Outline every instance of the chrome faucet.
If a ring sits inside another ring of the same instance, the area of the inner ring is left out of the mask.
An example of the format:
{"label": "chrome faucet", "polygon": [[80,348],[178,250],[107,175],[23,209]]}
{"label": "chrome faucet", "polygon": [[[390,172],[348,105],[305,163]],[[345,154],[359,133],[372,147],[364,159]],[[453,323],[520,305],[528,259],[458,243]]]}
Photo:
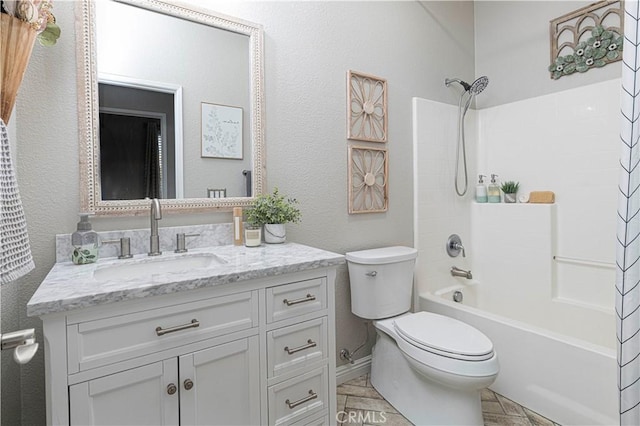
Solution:
{"label": "chrome faucet", "polygon": [[159,236],[158,231],[158,221],[162,219],[161,206],[159,201],[156,197],[151,200],[150,213],[150,250],[148,254],[150,256],[154,256],[162,254],[160,250]]}
{"label": "chrome faucet", "polygon": [[451,271],[451,275],[455,277],[462,277],[470,280],[473,278],[472,274],[470,270],[465,270],[455,267],[457,266],[452,266]]}

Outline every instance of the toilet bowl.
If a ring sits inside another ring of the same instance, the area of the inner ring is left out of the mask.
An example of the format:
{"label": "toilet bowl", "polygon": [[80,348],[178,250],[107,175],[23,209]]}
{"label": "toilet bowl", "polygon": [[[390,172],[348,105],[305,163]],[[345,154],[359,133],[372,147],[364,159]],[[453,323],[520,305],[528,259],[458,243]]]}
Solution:
{"label": "toilet bowl", "polygon": [[352,296],[352,312],[364,318],[373,319],[377,334],[376,343],[372,351],[371,383],[394,408],[415,424],[483,425],[480,391],[493,383],[499,371],[498,358],[491,341],[480,331],[456,319],[428,312],[408,313],[413,281],[413,268],[417,254],[417,250],[406,247],[390,247],[347,253],[346,258],[348,263]]}

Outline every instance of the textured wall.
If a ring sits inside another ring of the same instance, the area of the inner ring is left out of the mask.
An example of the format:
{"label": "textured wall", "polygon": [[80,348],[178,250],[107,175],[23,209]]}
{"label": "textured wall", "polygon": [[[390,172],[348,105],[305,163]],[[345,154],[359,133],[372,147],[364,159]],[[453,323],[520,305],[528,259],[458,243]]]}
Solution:
{"label": "textured wall", "polygon": [[[412,245],[412,162],[411,97],[418,96],[450,103],[457,102],[442,82],[449,75],[473,75],[473,7],[469,2],[210,2],[212,9],[263,24],[265,28],[267,177],[269,190],[277,185],[282,192],[299,198],[303,212],[303,223],[288,227],[291,240],[338,252],[395,244]],[[13,307],[20,327],[36,327],[41,342],[41,320],[25,317],[25,305],[54,262],[54,234],[73,231],[79,207],[74,6],[73,2],[56,2],[54,11],[63,33],[56,46],[47,49],[36,45],[17,103],[18,173],[37,268],[30,275],[16,283],[14,295],[3,289],[3,315]],[[352,216],[347,215],[347,143],[345,134],[346,72],[350,69],[377,75],[388,79],[389,97],[390,205],[388,213]],[[45,416],[43,351],[21,370],[21,391],[12,393],[14,404],[2,403],[2,420],[14,425],[12,420],[21,418],[23,424],[43,424]],[[347,272],[345,266],[339,270],[337,285],[337,347],[355,348],[365,336],[361,322],[351,314]],[[231,213],[213,213],[164,217],[160,226],[231,221]],[[93,220],[96,230],[148,227],[148,218],[97,218]],[[22,413],[16,413],[16,399],[21,397]]]}
{"label": "textured wall", "polygon": [[621,61],[597,69],[593,69],[583,74],[566,76],[556,80],[551,79],[547,70],[550,63],[550,50],[549,21],[593,3],[593,1],[574,1],[475,1],[475,38],[476,76],[487,75],[490,80],[490,90],[486,90],[477,100],[476,107],[481,108],[493,106],[578,87],[619,77],[621,72]]}

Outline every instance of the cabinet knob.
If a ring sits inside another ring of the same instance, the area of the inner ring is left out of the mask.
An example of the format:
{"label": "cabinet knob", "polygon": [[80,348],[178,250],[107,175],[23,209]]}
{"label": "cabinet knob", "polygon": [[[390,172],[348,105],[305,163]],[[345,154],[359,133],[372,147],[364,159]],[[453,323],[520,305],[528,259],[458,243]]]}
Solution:
{"label": "cabinet knob", "polygon": [[186,379],[183,384],[185,389],[187,390],[191,390],[192,389],[194,385],[192,380],[190,379]]}
{"label": "cabinet knob", "polygon": [[172,395],[176,393],[177,392],[177,388],[175,384],[172,383],[167,386],[167,393],[170,395]]}

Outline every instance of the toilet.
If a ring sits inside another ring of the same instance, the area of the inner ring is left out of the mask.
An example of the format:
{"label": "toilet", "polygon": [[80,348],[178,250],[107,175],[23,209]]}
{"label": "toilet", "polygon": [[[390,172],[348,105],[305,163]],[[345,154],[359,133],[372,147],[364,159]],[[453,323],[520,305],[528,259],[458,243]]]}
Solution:
{"label": "toilet", "polygon": [[346,253],[350,280],[352,312],[359,317],[374,320],[377,337],[372,353],[371,382],[375,389],[405,417],[416,425],[483,425],[480,391],[494,382],[499,370],[498,359],[490,339],[477,329],[456,319],[428,312],[410,313],[413,283],[413,273],[417,250],[409,247],[395,246]]}

